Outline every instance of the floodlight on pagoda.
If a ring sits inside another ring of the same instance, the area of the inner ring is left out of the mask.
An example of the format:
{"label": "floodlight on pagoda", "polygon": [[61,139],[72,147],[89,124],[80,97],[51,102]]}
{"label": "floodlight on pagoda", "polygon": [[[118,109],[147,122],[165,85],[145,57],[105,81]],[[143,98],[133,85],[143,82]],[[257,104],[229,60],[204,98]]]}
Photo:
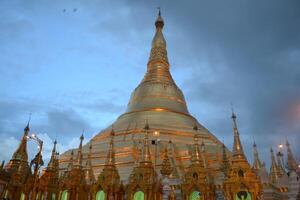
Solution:
{"label": "floodlight on pagoda", "polygon": [[158,137],[160,135],[159,131],[154,131],[153,135],[154,133],[154,136]]}

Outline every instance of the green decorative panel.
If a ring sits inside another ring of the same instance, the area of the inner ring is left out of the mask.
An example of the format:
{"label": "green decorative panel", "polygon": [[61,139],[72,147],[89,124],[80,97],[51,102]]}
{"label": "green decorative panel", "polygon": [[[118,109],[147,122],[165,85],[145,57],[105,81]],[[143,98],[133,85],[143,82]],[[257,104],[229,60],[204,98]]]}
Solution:
{"label": "green decorative panel", "polygon": [[190,193],[189,198],[189,200],[202,200],[201,195],[202,194],[198,191],[192,191],[194,192]]}
{"label": "green decorative panel", "polygon": [[105,193],[102,189],[100,192],[99,190],[96,194],[96,200],[105,200]]}
{"label": "green decorative panel", "polygon": [[51,198],[51,200],[56,200],[56,194],[54,193],[52,193]]}
{"label": "green decorative panel", "polygon": [[134,196],[134,200],[144,200],[144,193],[141,191],[137,191],[139,192],[135,192]]}
{"label": "green decorative panel", "polygon": [[252,200],[251,194],[249,192],[245,191],[239,191],[235,196],[235,200]]}

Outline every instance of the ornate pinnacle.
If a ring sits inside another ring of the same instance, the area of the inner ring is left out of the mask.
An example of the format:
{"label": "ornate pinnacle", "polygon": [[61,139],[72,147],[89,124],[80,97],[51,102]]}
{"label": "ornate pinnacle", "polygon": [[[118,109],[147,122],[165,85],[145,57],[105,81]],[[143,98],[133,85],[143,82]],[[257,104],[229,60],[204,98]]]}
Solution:
{"label": "ornate pinnacle", "polygon": [[254,158],[253,167],[251,167],[255,170],[259,170],[261,169],[263,165],[259,157],[258,151],[257,150],[257,146],[255,142],[254,141],[253,148],[253,154]]}
{"label": "ornate pinnacle", "polygon": [[270,180],[272,183],[276,183],[276,182],[278,179],[280,175],[277,164],[275,158],[274,153],[272,148],[270,149],[271,157],[271,161],[270,176]]}
{"label": "ornate pinnacle", "polygon": [[[198,136],[199,135],[195,134],[194,139],[194,148],[191,161],[193,165],[194,164],[201,165],[203,168],[203,164],[200,148],[198,141]],[[198,130],[197,126],[194,126],[194,130],[196,131]]]}
{"label": "ornate pinnacle", "polygon": [[234,112],[232,111],[233,128],[234,132],[234,136],[233,153],[233,159],[242,159],[246,160],[243,149],[240,139],[238,130],[237,125],[236,118],[237,118]]}
{"label": "ornate pinnacle", "polygon": [[[12,157],[11,162],[15,163],[15,164],[19,165],[18,161],[24,162],[28,162],[27,144],[27,141],[30,129],[29,126],[30,120],[30,116],[28,122],[24,129],[24,133],[21,141],[17,149],[14,153]],[[17,160],[17,164],[16,162]]]}
{"label": "ornate pinnacle", "polygon": [[86,162],[86,166],[85,175],[86,183],[91,184],[93,184],[95,182],[95,178],[94,173],[92,167],[92,163],[91,159],[92,155],[92,140],[90,143],[89,149],[88,160]]}
{"label": "ornate pinnacle", "polygon": [[75,167],[76,166],[78,168],[82,168],[82,156],[83,158],[82,151],[82,145],[84,138],[83,133],[80,138],[80,142],[77,154],[76,163]]}
{"label": "ornate pinnacle", "polygon": [[70,154],[70,160],[68,166],[68,170],[70,171],[73,167],[73,161],[74,151],[72,150]]}
{"label": "ornate pinnacle", "polygon": [[287,139],[286,143],[287,151],[287,167],[289,171],[296,171],[298,167],[297,163],[294,158],[292,151],[290,147],[290,145]]}
{"label": "ornate pinnacle", "polygon": [[149,126],[147,121],[144,128],[145,132],[144,145],[143,149],[142,160],[144,162],[151,162],[151,157],[149,143],[148,138],[148,134]]}
{"label": "ornate pinnacle", "polygon": [[56,152],[56,148],[57,142],[55,139],[54,144],[50,160],[47,167],[47,170],[51,170],[55,168],[55,164],[57,156]]}
{"label": "ornate pinnacle", "polygon": [[280,177],[281,176],[285,174],[286,173],[284,169],[284,167],[282,161],[282,156],[281,158],[282,155],[280,151],[276,154],[277,160],[277,164]]}
{"label": "ornate pinnacle", "polygon": [[107,156],[106,163],[107,166],[111,166],[115,165],[115,159],[114,144],[114,139],[115,133],[113,128],[111,129],[110,138],[111,138],[110,141],[109,148]]}
{"label": "ornate pinnacle", "polygon": [[167,147],[165,147],[164,152],[164,157],[162,165],[161,174],[165,176],[169,176],[171,174],[172,170],[172,168],[170,160],[168,156],[168,151]]}

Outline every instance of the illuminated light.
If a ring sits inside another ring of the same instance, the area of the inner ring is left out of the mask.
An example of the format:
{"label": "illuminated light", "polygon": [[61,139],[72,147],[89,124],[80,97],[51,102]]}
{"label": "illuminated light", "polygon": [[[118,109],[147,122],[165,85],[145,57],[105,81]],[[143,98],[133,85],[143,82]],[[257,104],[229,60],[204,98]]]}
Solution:
{"label": "illuminated light", "polygon": [[300,168],[300,164],[299,163],[298,168]]}
{"label": "illuminated light", "polygon": [[277,146],[281,149],[283,148],[283,145],[281,144]]}
{"label": "illuminated light", "polygon": [[159,136],[159,131],[154,131],[154,136]]}
{"label": "illuminated light", "polygon": [[164,111],[164,109],[160,108],[156,108],[155,111]]}
{"label": "illuminated light", "polygon": [[34,137],[37,135],[33,134],[30,136]]}

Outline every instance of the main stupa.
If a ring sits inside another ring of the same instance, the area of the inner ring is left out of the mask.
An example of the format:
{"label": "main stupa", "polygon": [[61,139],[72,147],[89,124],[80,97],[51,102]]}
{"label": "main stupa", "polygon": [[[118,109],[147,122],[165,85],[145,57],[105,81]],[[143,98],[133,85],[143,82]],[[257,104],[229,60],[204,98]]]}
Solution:
{"label": "main stupa", "polygon": [[[201,142],[208,166],[213,170],[219,171],[222,155],[222,143],[189,113],[184,96],[181,90],[174,81],[170,72],[170,66],[167,54],[167,44],[162,32],[164,25],[160,12],[155,22],[156,31],[152,41],[150,56],[147,65],[147,70],[142,81],[132,93],[127,108],[126,112],[117,118],[113,125],[101,131],[83,147],[83,159],[87,159],[90,145],[92,143],[92,164],[94,172],[97,177],[103,168],[109,147],[110,134],[113,126],[114,133],[115,153],[116,164],[122,181],[127,181],[130,174],[139,159],[143,147],[142,142],[145,134],[144,128],[146,124],[149,126],[149,139],[152,140],[151,150],[151,158],[155,166],[156,171],[160,169],[163,158],[163,152],[165,147],[170,148],[170,156],[174,171],[174,176],[181,177],[186,167],[190,164],[191,146],[194,142],[194,136],[197,134]],[[60,156],[60,167],[62,171],[67,169],[67,166],[70,161],[71,149]],[[76,155],[76,149],[74,149],[74,155]]]}

